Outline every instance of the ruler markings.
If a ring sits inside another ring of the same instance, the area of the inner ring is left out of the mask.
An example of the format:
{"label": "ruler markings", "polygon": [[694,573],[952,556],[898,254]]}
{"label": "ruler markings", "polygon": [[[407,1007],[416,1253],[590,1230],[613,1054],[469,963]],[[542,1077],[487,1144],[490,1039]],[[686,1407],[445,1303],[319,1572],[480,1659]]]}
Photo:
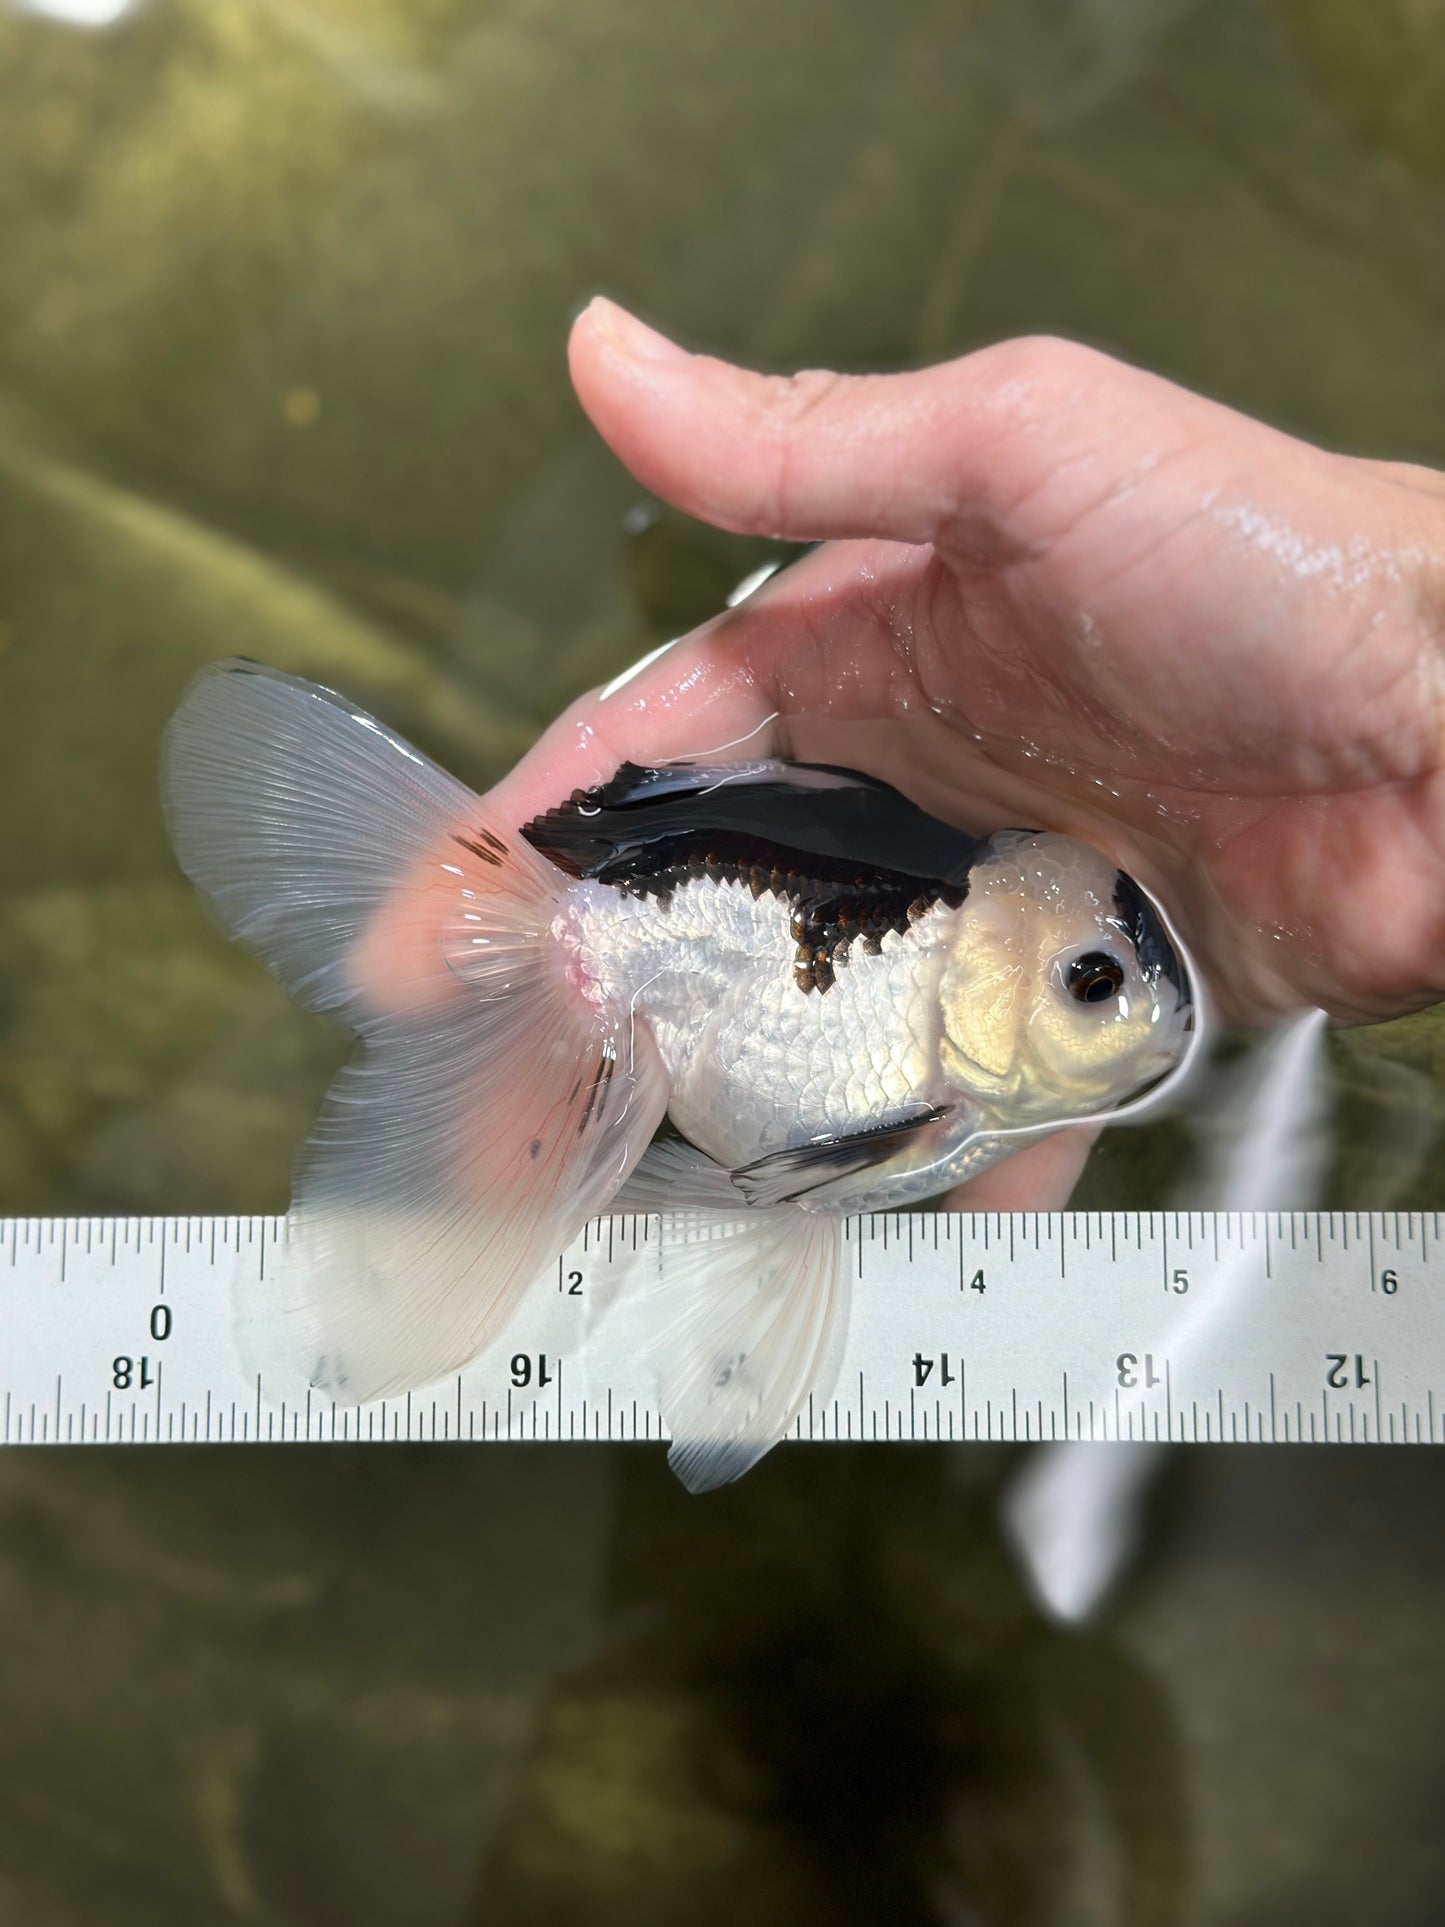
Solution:
{"label": "ruler markings", "polygon": [[[888,1214],[846,1224],[855,1289],[841,1372],[857,1397],[809,1396],[788,1429],[794,1439],[1092,1439],[1445,1444],[1435,1393],[1445,1382],[1445,1256],[1438,1213]],[[591,1222],[562,1264],[584,1256],[580,1293],[534,1292],[501,1345],[433,1391],[360,1408],[318,1398],[301,1377],[245,1368],[237,1347],[237,1310],[273,1277],[286,1230],[280,1219],[35,1219],[0,1222],[0,1388],[5,1443],[650,1438],[666,1436],[643,1368],[639,1280],[656,1274],[659,1221],[620,1216]]]}

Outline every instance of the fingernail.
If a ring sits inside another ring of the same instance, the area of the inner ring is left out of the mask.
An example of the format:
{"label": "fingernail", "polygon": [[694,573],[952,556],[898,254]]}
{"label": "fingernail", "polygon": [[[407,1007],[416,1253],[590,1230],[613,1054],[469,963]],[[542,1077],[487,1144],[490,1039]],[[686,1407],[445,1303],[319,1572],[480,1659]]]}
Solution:
{"label": "fingernail", "polygon": [[656,363],[670,362],[688,359],[688,352],[603,295],[593,298],[584,312],[594,326],[626,354],[634,359]]}

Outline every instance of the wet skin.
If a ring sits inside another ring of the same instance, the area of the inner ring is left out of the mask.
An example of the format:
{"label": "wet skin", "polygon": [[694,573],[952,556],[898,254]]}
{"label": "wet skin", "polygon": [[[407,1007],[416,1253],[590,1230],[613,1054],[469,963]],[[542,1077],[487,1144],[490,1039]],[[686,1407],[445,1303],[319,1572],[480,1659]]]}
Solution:
{"label": "wet skin", "polygon": [[[1088,837],[1171,904],[1226,1016],[1247,1021],[1318,1003],[1344,1022],[1394,1016],[1445,997],[1445,480],[1429,470],[1332,455],[1086,348],[1050,339],[1013,340],[935,368],[894,376],[760,376],[680,349],[601,300],[579,317],[570,343],[573,383],[595,425],[643,485],[687,512],[730,529],[828,543],[729,615],[685,638],[629,678],[572,706],[491,797],[501,815],[517,823],[632,761],[742,749],[850,763],[893,782],[936,815],[974,828],[1028,822]],[[970,1187],[969,1202],[1009,1208],[1061,1201],[1087,1147],[1066,1137],[1036,1146]],[[384,932],[371,952],[382,991]]]}

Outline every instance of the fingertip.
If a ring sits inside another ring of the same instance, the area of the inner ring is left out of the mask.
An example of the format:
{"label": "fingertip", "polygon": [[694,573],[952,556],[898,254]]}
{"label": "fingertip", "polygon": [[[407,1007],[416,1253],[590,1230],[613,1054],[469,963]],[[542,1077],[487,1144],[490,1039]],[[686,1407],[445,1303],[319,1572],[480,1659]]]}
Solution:
{"label": "fingertip", "polygon": [[619,311],[616,305],[606,296],[598,294],[591,297],[577,312],[570,327],[568,339],[569,360],[575,364],[579,355],[585,358],[597,349],[613,328],[613,315]]}
{"label": "fingertip", "polygon": [[593,297],[574,321],[569,340],[569,356],[586,359],[610,352],[631,363],[658,365],[683,363],[691,359],[690,352],[606,296],[600,294]]}
{"label": "fingertip", "polygon": [[715,506],[710,483],[731,477],[741,466],[733,448],[737,432],[725,399],[745,377],[706,357],[692,354],[604,296],[598,296],[578,315],[569,340],[569,370],[575,393],[590,422],[619,459],[645,488],[692,515],[733,527],[726,502]]}
{"label": "fingertip", "polygon": [[586,415],[623,462],[648,486],[654,485],[640,470],[648,465],[649,452],[658,432],[656,424],[670,412],[670,377],[694,363],[695,357],[606,297],[598,295],[583,309],[572,326],[568,347],[569,371],[574,390]]}
{"label": "fingertip", "polygon": [[595,296],[576,315],[569,331],[567,350],[569,371],[573,385],[585,405],[589,378],[603,348],[608,318],[606,312],[613,305],[603,296]]}

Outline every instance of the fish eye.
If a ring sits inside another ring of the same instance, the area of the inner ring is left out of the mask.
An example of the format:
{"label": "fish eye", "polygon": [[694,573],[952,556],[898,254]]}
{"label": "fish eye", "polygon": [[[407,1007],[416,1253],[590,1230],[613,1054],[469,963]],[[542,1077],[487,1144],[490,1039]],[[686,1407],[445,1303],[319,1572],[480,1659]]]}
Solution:
{"label": "fish eye", "polygon": [[1125,982],[1124,970],[1116,958],[1110,954],[1100,951],[1087,953],[1071,961],[1066,973],[1066,983],[1070,995],[1079,1002],[1096,1005],[1111,1001],[1118,995]]}

